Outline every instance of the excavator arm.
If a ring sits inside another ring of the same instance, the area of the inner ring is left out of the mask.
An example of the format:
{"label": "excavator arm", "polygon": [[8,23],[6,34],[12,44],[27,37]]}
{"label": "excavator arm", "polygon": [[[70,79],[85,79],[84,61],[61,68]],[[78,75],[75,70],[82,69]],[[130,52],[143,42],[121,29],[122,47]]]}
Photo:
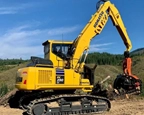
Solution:
{"label": "excavator arm", "polygon": [[132,45],[127,32],[121,17],[119,12],[115,6],[110,1],[100,0],[104,2],[103,4],[99,5],[99,7],[96,13],[93,15],[92,16],[88,23],[85,27],[81,32],[79,35],[74,41],[71,48],[70,49],[69,55],[71,56],[73,63],[73,67],[76,68],[77,68],[77,65],[81,65],[80,64],[78,60],[79,60],[84,51],[88,50],[90,45],[90,42],[95,36],[100,34],[107,23],[109,16],[112,21],[114,25],[117,29],[126,47],[126,50],[129,51],[131,50],[132,46]]}

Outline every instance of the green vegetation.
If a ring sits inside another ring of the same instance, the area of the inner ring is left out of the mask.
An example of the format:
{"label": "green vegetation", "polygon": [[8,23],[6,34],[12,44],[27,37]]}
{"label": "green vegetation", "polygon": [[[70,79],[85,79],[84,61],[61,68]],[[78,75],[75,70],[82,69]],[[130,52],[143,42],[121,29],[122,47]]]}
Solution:
{"label": "green vegetation", "polygon": [[[8,91],[14,88],[15,82],[16,73],[18,69],[24,67],[29,63],[28,60],[11,59],[3,60],[1,58],[0,63],[3,65],[0,65],[0,88],[2,87],[3,90],[3,87],[7,86],[8,90]],[[1,96],[1,92],[0,94]]]}
{"label": "green vegetation", "polygon": [[28,61],[29,60],[16,59],[0,59],[0,66],[7,65],[14,65],[23,63]]}
{"label": "green vegetation", "polygon": [[0,72],[7,70],[8,70],[17,66],[20,64],[27,62],[29,60],[15,59],[0,59]]}
{"label": "green vegetation", "polygon": [[142,94],[141,92],[140,96],[144,97],[144,82],[142,88]]}
{"label": "green vegetation", "polygon": [[14,65],[2,65],[4,66],[0,66],[0,72],[3,71],[8,70],[16,66]]}
{"label": "green vegetation", "polygon": [[1,97],[6,94],[6,93],[14,88],[15,78],[16,72],[18,68],[23,67],[24,63],[25,63],[29,60],[15,59],[0,59],[0,97]]}
{"label": "green vegetation", "polygon": [[4,83],[3,82],[0,86],[0,97],[1,97],[7,93],[9,91],[8,86]]}
{"label": "green vegetation", "polygon": [[123,60],[123,55],[117,55],[106,53],[107,52],[102,53],[94,52],[95,53],[90,53],[87,58],[86,63],[95,63],[99,65],[120,65],[122,60]]}

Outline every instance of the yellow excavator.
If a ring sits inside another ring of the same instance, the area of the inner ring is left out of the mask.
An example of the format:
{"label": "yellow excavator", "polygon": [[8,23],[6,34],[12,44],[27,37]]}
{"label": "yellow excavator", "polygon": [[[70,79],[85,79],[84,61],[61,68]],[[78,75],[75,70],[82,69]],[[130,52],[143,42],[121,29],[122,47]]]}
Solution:
{"label": "yellow excavator", "polygon": [[[18,70],[16,77],[16,88],[18,89],[17,96],[19,107],[23,109],[25,114],[32,115],[61,115],[76,114],[80,114],[95,113],[110,110],[111,104],[108,98],[101,96],[97,96],[96,89],[94,85],[94,72],[96,65],[92,68],[85,65],[85,61],[89,50],[90,42],[93,38],[101,33],[107,22],[109,17],[112,21],[114,25],[117,29],[123,41],[127,51],[130,51],[132,47],[129,37],[123,22],[120,14],[117,8],[108,0],[100,0],[97,6],[97,10],[95,14],[93,14],[91,18],[87,24],[78,36],[74,41],[62,41],[48,40],[43,43],[44,49],[44,58],[32,56],[31,59],[32,62],[25,67]],[[80,94],[76,94],[75,91],[79,89],[86,93]]]}

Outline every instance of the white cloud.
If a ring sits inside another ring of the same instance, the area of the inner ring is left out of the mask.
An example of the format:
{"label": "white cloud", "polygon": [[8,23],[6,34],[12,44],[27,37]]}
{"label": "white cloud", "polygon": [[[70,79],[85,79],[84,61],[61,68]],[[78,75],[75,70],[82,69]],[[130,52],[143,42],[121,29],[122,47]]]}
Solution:
{"label": "white cloud", "polygon": [[48,30],[48,34],[51,35],[58,35],[63,34],[70,33],[74,31],[79,27],[77,26],[76,26],[69,28],[70,27],[64,28],[62,27],[58,29],[54,29]]}
{"label": "white cloud", "polygon": [[0,7],[0,15],[7,14],[15,14],[19,12],[22,12],[20,11],[29,7],[33,7],[32,6],[31,4],[19,4],[19,6],[11,7],[12,6]]}
{"label": "white cloud", "polygon": [[69,27],[65,27],[50,29],[31,29],[33,28],[29,25],[25,25],[18,27],[14,28],[10,28],[12,29],[6,31],[3,35],[0,34],[0,53],[0,58],[20,58],[20,57],[24,59],[28,59],[31,57],[29,56],[34,56],[43,55],[43,48],[42,43],[48,39],[61,39],[60,35],[61,36],[63,34],[71,34],[76,31],[76,30],[80,28],[77,26]]}
{"label": "white cloud", "polygon": [[[35,27],[32,25],[22,25],[22,26],[11,28],[5,32],[3,33],[5,34],[0,33],[0,53],[0,58],[17,58],[30,59],[30,56],[38,56],[43,55],[43,48],[42,43],[47,40],[50,39],[61,40],[61,35],[64,34],[66,38],[72,34],[76,31],[80,29],[80,27],[79,26],[65,27],[56,28],[48,29],[32,29]],[[99,44],[94,44],[90,45],[90,52],[97,51],[105,51],[107,50],[109,45],[114,44],[112,43],[105,43],[101,44],[97,43]]]}
{"label": "white cloud", "polygon": [[4,11],[0,11],[0,15],[7,14],[13,14],[17,13],[17,11],[13,11],[8,10]]}
{"label": "white cloud", "polygon": [[90,52],[94,52],[105,51],[109,49],[107,46],[114,44],[112,43],[105,43],[101,44],[94,44],[90,45]]}
{"label": "white cloud", "polygon": [[3,14],[14,14],[18,12],[19,8],[20,7],[2,7],[0,8],[0,12],[1,16]]}

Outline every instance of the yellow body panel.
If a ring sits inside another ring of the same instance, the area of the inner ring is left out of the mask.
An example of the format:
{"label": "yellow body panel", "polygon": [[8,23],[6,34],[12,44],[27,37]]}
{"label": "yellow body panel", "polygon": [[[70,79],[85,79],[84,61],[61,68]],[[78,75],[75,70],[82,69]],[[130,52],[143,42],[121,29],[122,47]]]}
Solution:
{"label": "yellow body panel", "polygon": [[[17,73],[17,79],[16,88],[18,88],[20,90],[54,90],[54,89],[58,90],[63,89],[63,90],[68,89],[92,89],[93,86],[91,85],[90,84],[88,79],[81,79],[81,78],[80,74],[74,72],[74,70],[70,69],[63,69],[53,68],[35,67],[26,67],[28,68],[19,69]],[[18,81],[20,77],[21,79],[22,77],[22,81]]]}

